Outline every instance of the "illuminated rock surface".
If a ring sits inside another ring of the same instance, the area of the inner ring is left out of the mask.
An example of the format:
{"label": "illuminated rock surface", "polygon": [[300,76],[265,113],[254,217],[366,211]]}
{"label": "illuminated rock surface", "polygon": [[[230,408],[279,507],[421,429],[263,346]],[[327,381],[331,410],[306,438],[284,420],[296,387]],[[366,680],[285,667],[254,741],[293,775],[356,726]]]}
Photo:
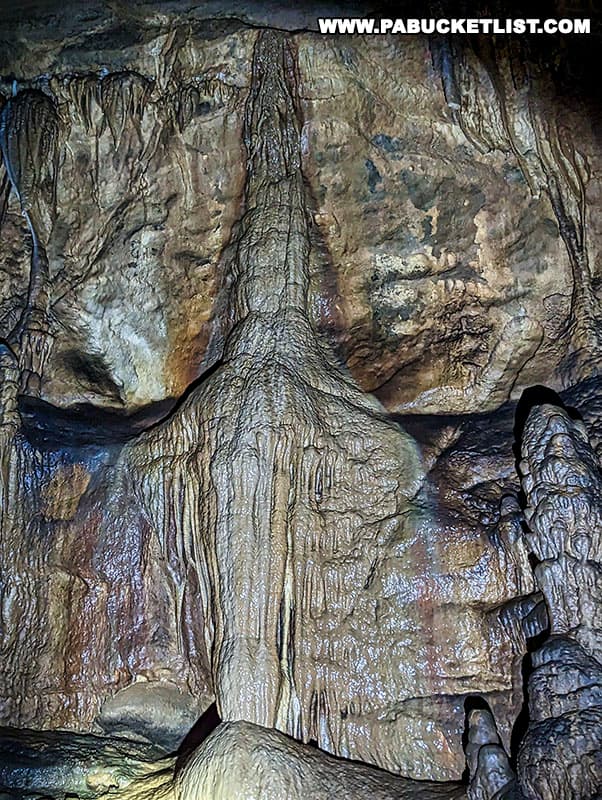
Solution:
{"label": "illuminated rock surface", "polygon": [[[73,796],[234,797],[462,797],[460,781],[467,760],[472,800],[594,798],[600,782],[601,606],[598,342],[599,154],[585,97],[566,100],[541,59],[516,47],[482,40],[477,46],[413,37],[323,37],[315,32],[315,14],[243,3],[234,15],[223,3],[91,3],[5,15],[0,25],[0,604],[0,787],[13,796]],[[196,748],[190,732],[200,717],[218,713],[224,723]],[[565,411],[536,385],[543,383],[582,413],[577,423]]]}
{"label": "illuminated rock surface", "polygon": [[599,798],[602,782],[602,692],[600,574],[602,559],[600,516],[601,511],[600,470],[583,422],[573,420],[564,409],[544,404],[531,411],[523,431],[521,473],[527,504],[525,515],[531,531],[525,536],[538,562],[534,572],[546,604],[549,635],[531,654],[532,670],[527,683],[528,726],[518,749],[517,776],[513,773],[489,711],[475,711],[471,714],[467,752],[471,780],[469,800],[545,800],[549,798]]}

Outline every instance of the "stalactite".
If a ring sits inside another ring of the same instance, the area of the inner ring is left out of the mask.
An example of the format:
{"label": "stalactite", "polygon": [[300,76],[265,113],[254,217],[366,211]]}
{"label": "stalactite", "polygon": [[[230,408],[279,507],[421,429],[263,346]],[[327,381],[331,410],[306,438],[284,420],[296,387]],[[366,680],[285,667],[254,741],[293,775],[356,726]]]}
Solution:
{"label": "stalactite", "polygon": [[38,90],[25,90],[10,98],[2,110],[0,126],[2,155],[13,188],[18,197],[24,212],[34,213],[41,196],[50,206],[55,197],[56,187],[56,160],[59,132],[59,123],[57,111],[51,98]]}
{"label": "stalactite", "polygon": [[94,75],[78,75],[69,77],[67,84],[69,96],[74,104],[87,132],[93,134],[95,127],[94,121],[95,113],[95,106],[100,105],[100,83],[98,77]]}
{"label": "stalactite", "polygon": [[34,90],[24,90],[9,100],[2,111],[0,118],[0,148],[10,183],[18,198],[32,237],[32,254],[26,305],[16,326],[6,338],[19,348],[23,392],[34,395],[40,392],[40,380],[51,345],[48,327],[49,275],[46,245],[56,211],[56,191],[59,130],[59,119],[53,100],[42,92]]}
{"label": "stalactite", "polygon": [[141,141],[140,122],[144,112],[144,107],[152,88],[152,83],[142,75],[132,72],[116,72],[105,75],[100,82],[100,103],[117,149],[119,147],[125,132],[129,124],[133,125]]}
{"label": "stalactite", "polygon": [[238,94],[236,89],[215,78],[202,78],[193,83],[182,86],[177,90],[175,98],[171,98],[171,102],[175,107],[175,117],[180,134],[184,131],[193,119],[198,116],[205,116],[213,113],[222,106],[231,104]]}
{"label": "stalactite", "polygon": [[[574,352],[568,355],[566,367],[570,375],[576,369],[578,374],[593,368],[602,344],[598,333],[600,310],[593,288],[591,270],[585,234],[585,195],[589,168],[569,132],[560,130],[555,115],[553,94],[548,81],[539,73],[530,72],[525,57],[517,58],[510,45],[498,44],[478,54],[468,47],[459,48],[455,58],[451,59],[454,85],[459,87],[459,102],[453,105],[455,117],[468,139],[481,153],[497,149],[513,154],[534,196],[544,193],[549,197],[570,262],[573,278],[573,291],[571,305],[571,321]],[[439,49],[434,49],[435,61],[441,71],[446,98],[452,78],[448,62],[439,55]]]}
{"label": "stalactite", "polygon": [[[415,696],[416,686],[390,664],[391,642],[388,633],[367,644],[364,631],[371,629],[378,596],[386,585],[411,568],[379,531],[386,520],[393,539],[417,541],[417,548],[430,548],[429,532],[414,529],[412,500],[424,480],[413,440],[386,418],[381,407],[342,374],[315,331],[308,306],[309,202],[301,169],[300,130],[293,47],[283,36],[268,31],[258,36],[253,65],[253,80],[247,103],[245,138],[249,160],[243,214],[234,234],[230,308],[232,332],[226,339],[222,364],[203,381],[169,420],[122,450],[119,469],[139,475],[139,500],[163,543],[164,555],[178,575],[185,561],[200,587],[199,613],[211,623],[204,634],[211,654],[213,686],[221,718],[275,726],[304,741],[315,740],[325,749],[421,776],[427,764],[395,749],[397,726],[429,725],[425,719],[415,723],[410,715],[395,725],[379,714],[379,702],[395,704]],[[420,606],[393,601],[390,613],[400,619],[409,616],[422,626]],[[360,686],[378,684],[391,672],[385,699],[375,703]],[[183,485],[189,486],[185,518],[172,512]],[[194,598],[187,594],[179,617],[194,615]],[[340,709],[353,708],[343,719]]]}
{"label": "stalactite", "polygon": [[[4,161],[3,156],[0,160],[0,232],[1,232],[7,209],[10,193],[10,179]],[[0,94],[0,120],[2,115],[2,110],[6,104],[6,100],[3,95]]]}

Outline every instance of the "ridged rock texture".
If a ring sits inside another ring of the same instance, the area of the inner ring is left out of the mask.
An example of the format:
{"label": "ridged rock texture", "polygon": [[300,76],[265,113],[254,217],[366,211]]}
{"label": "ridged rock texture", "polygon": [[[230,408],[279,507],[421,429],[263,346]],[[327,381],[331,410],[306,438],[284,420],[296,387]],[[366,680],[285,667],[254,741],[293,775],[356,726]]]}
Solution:
{"label": "ridged rock texture", "polygon": [[513,772],[489,710],[473,711],[469,720],[468,762],[472,778],[469,793],[470,800],[545,800],[553,797],[599,799],[602,788],[602,654],[601,583],[602,558],[601,531],[602,498],[600,468],[582,420],[574,420],[564,408],[544,404],[530,411],[522,437],[522,484],[527,503],[525,517],[530,529],[526,538],[536,560],[535,577],[545,600],[548,621],[545,641],[530,656],[532,670],[527,682],[528,726],[518,749],[517,776]]}
{"label": "ridged rock texture", "polygon": [[342,797],[594,800],[602,784],[601,422],[600,385],[600,154],[590,97],[568,92],[564,77],[585,88],[558,39],[538,51],[528,39],[321,36],[315,29],[318,12],[255,3],[77,0],[33,5],[30,16],[10,10],[0,21],[0,721],[0,797],[119,797],[123,800],[277,799]]}

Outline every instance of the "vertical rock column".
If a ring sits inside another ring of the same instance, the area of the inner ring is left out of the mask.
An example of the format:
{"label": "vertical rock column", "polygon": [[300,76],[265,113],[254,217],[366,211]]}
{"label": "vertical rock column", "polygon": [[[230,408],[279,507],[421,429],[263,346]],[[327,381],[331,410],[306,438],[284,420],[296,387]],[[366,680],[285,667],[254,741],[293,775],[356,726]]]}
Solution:
{"label": "vertical rock column", "polygon": [[[370,687],[379,685],[391,645],[388,634],[374,630],[378,584],[372,581],[378,564],[386,559],[386,540],[402,531],[423,476],[415,442],[387,418],[381,406],[344,376],[317,335],[308,309],[309,205],[300,164],[300,121],[296,104],[295,58],[287,39],[269,30],[258,35],[254,54],[252,84],[247,104],[245,137],[248,159],[244,212],[232,241],[230,328],[221,363],[168,421],[124,450],[121,462],[139,473],[147,517],[154,520],[168,559],[198,576],[198,592],[182,591],[182,620],[203,612],[218,710],[224,720],[244,720],[279,729],[304,740],[316,739],[324,749],[347,753],[351,737],[354,752],[369,755],[366,726],[354,726],[349,707],[363,709],[383,701]],[[393,686],[393,697],[411,689]]]}
{"label": "vertical rock column", "polygon": [[527,541],[538,561],[535,575],[547,605],[551,637],[532,655],[533,671],[528,683],[530,725],[519,750],[517,767],[520,786],[528,800],[547,800],[555,797],[598,798],[602,779],[602,521],[600,468],[583,422],[572,420],[564,409],[544,405],[533,410],[527,420],[523,436],[521,469],[523,489],[528,503],[525,514],[529,530]]}
{"label": "vertical rock column", "polygon": [[300,169],[299,128],[294,99],[295,85],[293,60],[287,40],[273,32],[261,33],[255,49],[252,87],[247,106],[245,138],[249,157],[245,204],[233,267],[232,313],[236,324],[225,357],[234,359],[236,379],[240,384],[239,414],[227,434],[218,444],[210,469],[217,496],[215,552],[218,573],[219,601],[215,671],[220,688],[218,695],[222,712],[228,718],[246,717],[272,727],[276,722],[277,709],[291,691],[287,662],[288,630],[291,612],[290,535],[290,511],[295,502],[295,476],[298,447],[292,429],[295,413],[295,377],[289,363],[297,357],[300,365],[307,349],[299,339],[301,332],[308,337],[305,302],[308,289],[307,267],[309,243],[303,180]]}
{"label": "vertical rock column", "polygon": [[32,238],[32,251],[28,290],[24,308],[16,325],[10,334],[11,343],[19,348],[22,391],[27,394],[39,395],[41,377],[51,344],[48,315],[49,307],[49,268],[45,245],[52,227],[55,208],[55,193],[59,127],[58,113],[51,98],[40,91],[26,90],[17,94],[6,103],[0,115],[0,149],[9,183],[18,198]]}
{"label": "vertical rock column", "polygon": [[[371,561],[355,553],[363,530],[355,512],[380,500],[394,515],[400,478],[409,494],[414,493],[419,470],[413,444],[398,428],[383,421],[381,408],[342,376],[318,340],[307,309],[309,241],[308,204],[300,162],[300,122],[296,105],[295,63],[288,41],[274,32],[260,34],[254,56],[252,86],[247,106],[245,139],[249,157],[244,213],[237,236],[231,303],[233,329],[225,348],[226,388],[220,394],[226,413],[216,429],[210,473],[216,496],[216,520],[208,550],[214,557],[213,590],[216,594],[214,673],[221,714],[228,719],[242,718],[268,726],[276,726],[300,738],[320,737],[318,718],[327,704],[313,684],[315,663],[303,657],[322,636],[315,630],[316,609],[331,606],[330,614],[354,605],[354,593],[346,580],[362,585],[368,580]],[[357,540],[337,544],[338,532],[355,528]],[[321,540],[323,564],[311,571]],[[322,744],[336,748],[338,735],[333,731]],[[337,576],[326,589],[323,567]]]}

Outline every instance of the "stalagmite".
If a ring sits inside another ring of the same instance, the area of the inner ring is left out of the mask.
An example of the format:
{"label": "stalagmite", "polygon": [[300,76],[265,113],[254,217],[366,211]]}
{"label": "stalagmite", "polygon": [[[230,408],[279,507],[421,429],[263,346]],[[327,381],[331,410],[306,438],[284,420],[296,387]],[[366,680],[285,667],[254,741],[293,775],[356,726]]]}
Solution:
{"label": "stalagmite", "polygon": [[317,12],[255,3],[184,4],[158,0],[66,0],[47,14],[37,3],[0,14],[0,133],[0,800],[192,800],[357,797],[500,800],[598,800],[601,768],[600,474],[599,277],[600,226],[596,213],[602,170],[591,102],[575,67],[572,41],[541,37],[541,49],[495,37],[325,36],[316,29]]}
{"label": "stalagmite", "polygon": [[469,713],[468,724],[468,738],[466,749],[470,780],[468,795],[469,800],[521,800],[515,777],[507,755],[501,742],[491,713],[485,709],[475,709]]}
{"label": "stalagmite", "polygon": [[337,798],[348,800],[361,800],[368,796],[380,800],[461,800],[465,794],[462,786],[444,786],[428,782],[420,783],[397,778],[364,766],[335,759],[307,746],[300,745],[275,731],[271,731],[246,723],[224,723],[192,755],[174,781],[174,800],[199,800],[206,797],[215,800],[330,800]]}
{"label": "stalagmite", "polygon": [[528,800],[542,800],[553,796],[584,799],[597,797],[602,783],[602,605],[600,577],[602,564],[602,521],[600,468],[583,423],[571,419],[564,409],[544,405],[533,410],[528,418],[523,436],[521,471],[523,487],[527,500],[526,518],[529,526],[528,541],[537,559],[535,575],[547,605],[551,636],[533,655],[533,672],[528,681],[529,725],[518,755],[518,775],[521,786]]}

